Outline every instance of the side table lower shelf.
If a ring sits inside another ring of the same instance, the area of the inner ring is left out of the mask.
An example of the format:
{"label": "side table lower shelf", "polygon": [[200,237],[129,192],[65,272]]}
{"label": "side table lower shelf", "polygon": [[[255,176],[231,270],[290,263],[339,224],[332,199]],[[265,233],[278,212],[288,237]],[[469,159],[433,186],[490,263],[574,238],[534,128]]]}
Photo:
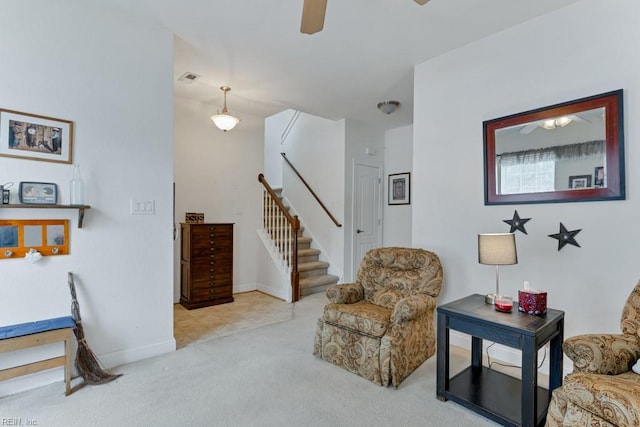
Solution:
{"label": "side table lower shelf", "polygon": [[[477,368],[469,366],[449,380],[449,390],[445,392],[445,398],[451,400],[503,425],[519,425],[521,420],[521,395],[522,385],[519,379],[484,366]],[[549,402],[549,389],[537,386],[537,425],[544,423],[546,412]]]}

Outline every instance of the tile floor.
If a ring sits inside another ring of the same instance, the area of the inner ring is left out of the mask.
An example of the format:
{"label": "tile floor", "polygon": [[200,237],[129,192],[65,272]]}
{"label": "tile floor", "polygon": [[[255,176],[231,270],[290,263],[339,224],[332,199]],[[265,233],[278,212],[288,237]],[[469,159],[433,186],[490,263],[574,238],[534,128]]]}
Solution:
{"label": "tile floor", "polygon": [[234,302],[196,309],[188,310],[179,304],[174,304],[174,335],[176,340],[177,348],[182,348],[192,343],[232,334],[238,332],[290,319],[293,312],[293,304],[284,301],[257,291],[234,294]]}

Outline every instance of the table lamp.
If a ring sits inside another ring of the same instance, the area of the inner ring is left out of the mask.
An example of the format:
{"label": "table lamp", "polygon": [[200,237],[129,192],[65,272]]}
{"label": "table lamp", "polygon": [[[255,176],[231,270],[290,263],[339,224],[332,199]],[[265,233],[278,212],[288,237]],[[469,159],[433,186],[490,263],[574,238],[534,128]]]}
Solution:
{"label": "table lamp", "polygon": [[512,265],[517,264],[517,256],[515,238],[515,234],[511,233],[489,233],[485,234],[478,234],[478,258],[480,264],[491,265],[496,265],[496,287],[495,294],[487,294],[484,301],[489,304],[494,304],[496,296],[500,295],[499,284],[499,265]]}

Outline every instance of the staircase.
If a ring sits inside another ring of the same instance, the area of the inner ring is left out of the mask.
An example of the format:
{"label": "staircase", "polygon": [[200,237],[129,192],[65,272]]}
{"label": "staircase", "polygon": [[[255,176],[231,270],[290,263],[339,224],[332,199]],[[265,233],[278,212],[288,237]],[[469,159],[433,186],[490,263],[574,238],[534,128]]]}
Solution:
{"label": "staircase", "polygon": [[[319,260],[321,252],[319,249],[312,248],[312,238],[304,235],[304,227],[300,227],[298,234],[298,268],[300,280],[299,283],[300,295],[302,296],[326,291],[329,286],[338,283],[339,277],[334,275],[328,274],[330,263]],[[274,189],[280,200],[284,203],[281,194],[281,189]]]}
{"label": "staircase", "polygon": [[307,295],[320,292],[325,292],[329,286],[337,283],[339,279],[338,276],[328,274],[329,263],[318,260],[321,252],[317,249],[311,248],[312,239],[303,235],[298,240],[298,267],[300,275],[300,279],[299,283],[301,296]]}
{"label": "staircase", "polygon": [[[290,293],[287,299],[296,302],[302,296],[326,291],[329,286],[338,283],[339,277],[328,273],[330,264],[320,260],[321,251],[316,248],[312,248],[312,238],[304,235],[304,228],[300,226],[300,221],[298,217],[290,212],[291,208],[283,202],[282,189],[273,189],[266,180],[263,174],[258,174],[258,180],[263,186],[262,227],[259,231],[259,235],[271,257],[284,285],[288,282],[290,286]],[[337,226],[342,227],[328,211],[327,212]]]}

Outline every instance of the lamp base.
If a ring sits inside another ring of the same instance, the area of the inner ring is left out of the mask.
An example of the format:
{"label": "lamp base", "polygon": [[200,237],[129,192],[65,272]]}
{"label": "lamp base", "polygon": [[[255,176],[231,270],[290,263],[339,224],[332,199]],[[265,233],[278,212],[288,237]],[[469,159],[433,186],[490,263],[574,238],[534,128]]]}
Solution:
{"label": "lamp base", "polygon": [[488,304],[494,305],[495,304],[496,294],[491,293],[486,295],[485,296],[485,303]]}

